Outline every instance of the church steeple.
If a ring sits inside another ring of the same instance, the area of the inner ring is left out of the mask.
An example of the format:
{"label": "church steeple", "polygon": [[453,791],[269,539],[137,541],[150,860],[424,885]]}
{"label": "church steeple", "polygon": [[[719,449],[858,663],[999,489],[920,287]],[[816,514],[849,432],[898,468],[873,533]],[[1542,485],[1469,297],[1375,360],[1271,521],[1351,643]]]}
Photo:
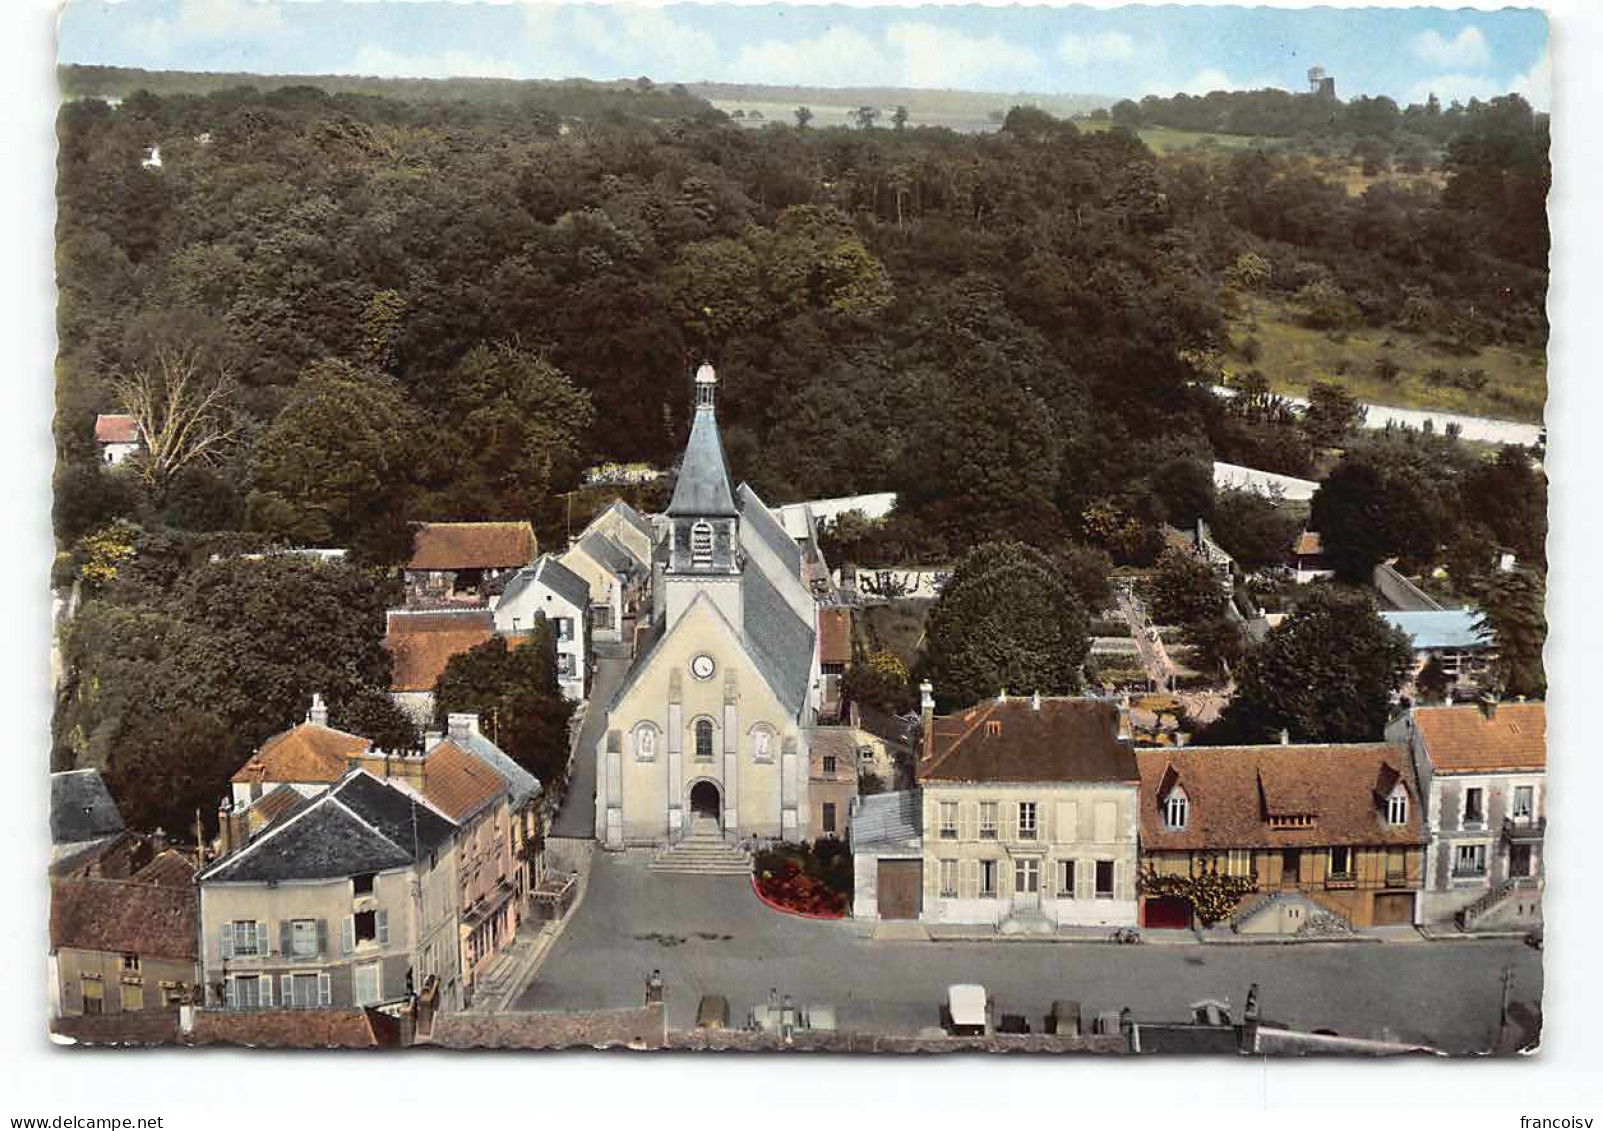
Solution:
{"label": "church steeple", "polygon": [[704,363],[696,374],[695,413],[685,451],[680,464],[672,498],[666,512],[671,518],[736,518],[738,514],[726,459],[722,447],[715,414],[716,376],[712,366]]}
{"label": "church steeple", "polygon": [[716,375],[712,364],[704,362],[698,369],[695,375],[695,405],[697,413],[705,412],[712,413],[715,405]]}

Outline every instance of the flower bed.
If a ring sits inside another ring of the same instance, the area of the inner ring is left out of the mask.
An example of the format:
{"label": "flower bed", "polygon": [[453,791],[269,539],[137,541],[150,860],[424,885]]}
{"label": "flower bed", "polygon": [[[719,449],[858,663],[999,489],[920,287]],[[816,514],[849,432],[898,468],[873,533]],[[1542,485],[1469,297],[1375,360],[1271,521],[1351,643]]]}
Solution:
{"label": "flower bed", "polygon": [[782,860],[770,868],[763,868],[753,876],[753,887],[760,899],[777,910],[813,918],[842,918],[847,912],[847,896],[826,885],[821,879],[808,875],[794,860]]}

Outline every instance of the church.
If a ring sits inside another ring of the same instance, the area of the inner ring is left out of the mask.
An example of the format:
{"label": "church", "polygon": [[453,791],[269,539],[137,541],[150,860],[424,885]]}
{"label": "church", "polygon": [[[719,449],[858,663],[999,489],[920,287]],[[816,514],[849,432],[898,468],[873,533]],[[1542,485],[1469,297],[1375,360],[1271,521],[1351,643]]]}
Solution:
{"label": "church", "polygon": [[610,704],[597,751],[596,836],[605,848],[672,844],[688,838],[725,841],[809,839],[809,735],[821,697],[816,602],[803,577],[802,550],[760,498],[745,484],[733,489],[715,415],[716,376],[710,364],[696,372],[694,418],[670,503],[659,523],[652,558],[651,625],[639,644],[634,663]]}

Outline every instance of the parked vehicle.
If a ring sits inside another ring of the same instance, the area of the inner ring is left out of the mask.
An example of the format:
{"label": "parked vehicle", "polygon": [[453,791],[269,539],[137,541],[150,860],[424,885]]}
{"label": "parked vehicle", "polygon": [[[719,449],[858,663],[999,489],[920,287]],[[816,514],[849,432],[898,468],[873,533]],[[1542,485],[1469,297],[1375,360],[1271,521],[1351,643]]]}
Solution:
{"label": "parked vehicle", "polygon": [[728,1027],[729,1019],[729,1005],[727,999],[720,995],[706,995],[701,998],[698,1008],[696,1027],[700,1029],[723,1029]]}
{"label": "parked vehicle", "polygon": [[1052,1035],[1077,1037],[1081,1035],[1082,1009],[1080,1002],[1069,1000],[1057,1000],[1052,1003],[1044,1019],[1043,1032]]}
{"label": "parked vehicle", "polygon": [[946,1004],[943,1010],[943,1027],[951,1036],[984,1036],[992,1033],[991,1016],[991,1004],[985,987],[977,984],[955,984],[948,987]]}
{"label": "parked vehicle", "polygon": [[1137,944],[1141,942],[1139,931],[1134,928],[1122,927],[1114,930],[1109,937],[1112,942],[1120,944]]}

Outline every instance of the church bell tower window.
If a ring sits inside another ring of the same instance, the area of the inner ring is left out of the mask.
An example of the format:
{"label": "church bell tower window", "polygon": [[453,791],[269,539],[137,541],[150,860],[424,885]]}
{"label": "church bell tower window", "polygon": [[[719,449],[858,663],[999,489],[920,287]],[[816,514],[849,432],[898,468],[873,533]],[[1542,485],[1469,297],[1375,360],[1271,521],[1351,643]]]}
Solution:
{"label": "church bell tower window", "polygon": [[710,567],[713,562],[713,528],[709,522],[703,520],[693,523],[690,536],[692,567]]}

